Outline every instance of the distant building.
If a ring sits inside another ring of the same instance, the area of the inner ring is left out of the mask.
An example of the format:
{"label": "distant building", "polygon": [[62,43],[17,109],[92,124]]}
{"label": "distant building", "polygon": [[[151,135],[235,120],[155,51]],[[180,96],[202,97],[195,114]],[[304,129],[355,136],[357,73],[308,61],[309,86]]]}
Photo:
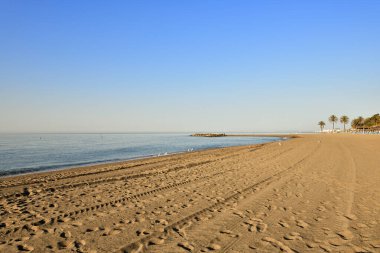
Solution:
{"label": "distant building", "polygon": [[324,133],[340,133],[341,131],[341,129],[339,128],[337,128],[333,130],[331,129],[325,129],[321,132]]}

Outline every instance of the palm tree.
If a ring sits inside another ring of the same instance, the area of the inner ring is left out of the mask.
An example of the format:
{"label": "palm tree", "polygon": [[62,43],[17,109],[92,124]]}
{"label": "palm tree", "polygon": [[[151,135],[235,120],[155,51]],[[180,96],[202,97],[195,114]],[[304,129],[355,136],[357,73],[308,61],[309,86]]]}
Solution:
{"label": "palm tree", "polygon": [[361,127],[364,134],[364,123],[365,119],[361,116],[360,115],[357,119],[359,123],[359,127]]}
{"label": "palm tree", "polygon": [[363,119],[364,121],[363,117],[360,116],[360,117],[353,119],[351,123],[352,128],[356,129],[361,128],[363,124]]}
{"label": "palm tree", "polygon": [[338,117],[334,115],[331,115],[329,118],[329,123],[330,121],[333,125],[333,132],[335,129],[335,124],[338,120]]}
{"label": "palm tree", "polygon": [[344,124],[344,133],[346,130],[345,125],[349,123],[349,117],[344,115],[342,117],[341,115],[340,122]]}
{"label": "palm tree", "polygon": [[322,132],[325,125],[325,122],[324,121],[321,121],[317,124],[320,126],[321,130],[321,132]]}

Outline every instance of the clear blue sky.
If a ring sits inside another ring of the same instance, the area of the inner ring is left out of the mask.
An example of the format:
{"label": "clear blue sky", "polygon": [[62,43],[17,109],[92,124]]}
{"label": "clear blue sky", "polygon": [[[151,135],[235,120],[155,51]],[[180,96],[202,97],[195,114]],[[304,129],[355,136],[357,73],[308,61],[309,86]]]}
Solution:
{"label": "clear blue sky", "polygon": [[334,113],[338,115],[346,114],[352,118],[360,115],[369,116],[380,111],[380,1],[374,0],[351,1],[345,0],[323,1],[104,1],[28,1],[0,0],[0,132],[113,132],[136,131],[306,131],[318,129],[317,122]]}

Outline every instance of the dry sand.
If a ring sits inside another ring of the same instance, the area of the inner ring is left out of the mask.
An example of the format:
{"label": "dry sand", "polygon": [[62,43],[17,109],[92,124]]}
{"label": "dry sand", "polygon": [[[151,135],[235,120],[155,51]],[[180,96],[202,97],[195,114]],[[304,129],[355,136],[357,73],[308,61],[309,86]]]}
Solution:
{"label": "dry sand", "polygon": [[343,134],[307,135],[280,143],[202,151],[155,158],[53,172],[5,178],[0,179],[0,251],[9,253],[21,251],[46,252],[274,252],[380,252],[380,136],[347,135]]}

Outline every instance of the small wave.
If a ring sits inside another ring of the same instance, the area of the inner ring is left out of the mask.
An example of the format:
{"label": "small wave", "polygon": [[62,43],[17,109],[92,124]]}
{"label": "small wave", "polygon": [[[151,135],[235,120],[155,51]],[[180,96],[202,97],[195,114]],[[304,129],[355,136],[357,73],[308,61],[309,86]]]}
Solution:
{"label": "small wave", "polygon": [[109,159],[107,160],[103,160],[84,162],[72,163],[53,165],[40,166],[30,167],[26,167],[8,170],[4,171],[0,171],[0,177],[15,175],[32,173],[37,172],[47,171],[56,170],[60,169],[73,167],[78,166],[83,166],[87,165],[103,163],[110,162],[116,162],[122,160],[120,159]]}

